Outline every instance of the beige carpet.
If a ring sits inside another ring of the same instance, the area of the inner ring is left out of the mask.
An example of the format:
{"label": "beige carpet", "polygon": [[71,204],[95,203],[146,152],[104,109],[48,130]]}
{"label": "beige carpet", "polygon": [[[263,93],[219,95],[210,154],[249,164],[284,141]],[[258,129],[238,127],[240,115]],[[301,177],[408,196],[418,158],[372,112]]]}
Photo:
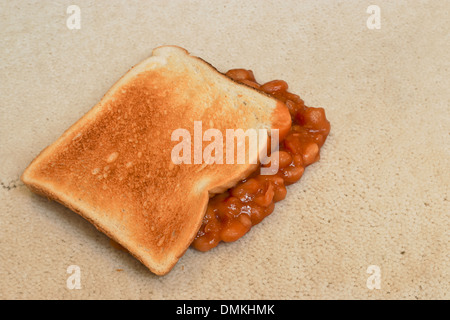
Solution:
{"label": "beige carpet", "polygon": [[[192,299],[334,299],[448,299],[450,290],[449,230],[450,144],[450,42],[448,18],[449,1],[200,1],[2,1],[0,5],[0,183],[0,299]],[[19,180],[19,176],[34,157],[95,104],[112,84],[132,66],[148,56],[153,48],[163,44],[179,45],[210,62],[222,71],[237,67],[251,68],[260,82],[281,78],[288,82],[292,91],[301,95],[308,105],[324,107],[333,128],[322,152],[320,162],[308,168],[301,181],[288,189],[287,199],[278,204],[274,213],[238,242],[222,245],[205,254],[189,249],[169,275],[156,277],[130,255],[111,246],[109,239],[80,217],[62,206],[33,194]],[[68,30],[66,8],[75,3],[81,8],[81,30]],[[381,9],[381,29],[369,29],[367,7],[376,3]],[[81,289],[70,290],[67,286],[69,265],[79,265]],[[376,266],[380,272],[371,275],[369,266]],[[372,287],[372,279],[379,279],[379,289]]]}

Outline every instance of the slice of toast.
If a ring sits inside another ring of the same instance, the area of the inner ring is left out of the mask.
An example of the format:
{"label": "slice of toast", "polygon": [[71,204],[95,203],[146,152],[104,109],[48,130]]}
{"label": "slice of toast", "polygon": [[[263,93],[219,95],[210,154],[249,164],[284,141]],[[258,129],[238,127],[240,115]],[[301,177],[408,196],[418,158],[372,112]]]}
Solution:
{"label": "slice of toast", "polygon": [[171,157],[172,148],[179,143],[171,138],[173,131],[180,128],[188,130],[193,138],[194,121],[202,121],[202,132],[209,128],[219,129],[225,138],[225,129],[279,129],[281,138],[289,130],[291,123],[289,112],[284,104],[252,88],[236,83],[199,58],[192,56],[184,49],[174,46],[164,46],[154,49],[152,56],[135,66],[118,81],[106,94],[101,101],[72,126],[55,142],[42,151],[23,173],[21,179],[31,190],[61,203],[82,216],[115,241],[121,245],[157,275],[163,275],[170,271],[192,242],[201,224],[210,196],[232,186],[255,170],[258,166],[249,162],[242,164],[174,164]]}

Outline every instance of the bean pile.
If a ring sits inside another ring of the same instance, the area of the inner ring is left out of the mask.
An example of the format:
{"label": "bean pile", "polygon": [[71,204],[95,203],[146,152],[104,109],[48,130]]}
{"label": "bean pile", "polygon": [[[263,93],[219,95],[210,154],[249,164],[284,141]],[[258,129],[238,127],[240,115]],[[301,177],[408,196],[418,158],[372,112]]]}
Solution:
{"label": "bean pile", "polygon": [[210,199],[201,227],[192,245],[196,250],[207,251],[217,246],[221,241],[228,242],[236,241],[244,235],[255,225],[259,223],[274,210],[275,203],[284,199],[287,193],[286,186],[297,182],[302,176],[306,167],[319,160],[321,147],[324,143],[330,131],[330,125],[322,108],[314,108],[305,106],[304,102],[298,95],[288,92],[288,84],[282,80],[274,80],[261,85],[257,83],[252,71],[243,69],[232,69],[225,74],[234,80],[260,90],[273,96],[286,104],[292,119],[292,126],[284,140],[280,142],[278,153],[279,165],[278,172],[274,175],[261,175],[259,169],[232,188],[221,194],[217,195]]}

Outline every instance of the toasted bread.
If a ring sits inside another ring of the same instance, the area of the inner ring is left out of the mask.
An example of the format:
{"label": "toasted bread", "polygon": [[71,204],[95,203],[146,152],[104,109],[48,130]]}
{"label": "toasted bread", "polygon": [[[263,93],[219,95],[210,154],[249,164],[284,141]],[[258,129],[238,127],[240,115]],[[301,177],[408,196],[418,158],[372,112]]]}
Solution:
{"label": "toasted bread", "polygon": [[192,133],[194,121],[203,121],[203,131],[213,127],[223,132],[227,129],[279,129],[281,137],[289,130],[291,123],[289,112],[283,103],[256,90],[233,81],[199,58],[192,56],[184,49],[173,46],[163,46],[155,49],[150,57],[134,67],[120,79],[92,109],[66,131],[59,139],[42,151],[23,173],[21,179],[31,190],[61,203],[90,221],[98,229],[120,244],[156,274],[163,275],[170,271],[192,242],[201,225],[210,196],[232,186],[255,170],[258,166],[248,161],[243,164],[174,164],[171,158],[171,149],[177,142],[171,141],[171,134],[175,129],[184,128]]}

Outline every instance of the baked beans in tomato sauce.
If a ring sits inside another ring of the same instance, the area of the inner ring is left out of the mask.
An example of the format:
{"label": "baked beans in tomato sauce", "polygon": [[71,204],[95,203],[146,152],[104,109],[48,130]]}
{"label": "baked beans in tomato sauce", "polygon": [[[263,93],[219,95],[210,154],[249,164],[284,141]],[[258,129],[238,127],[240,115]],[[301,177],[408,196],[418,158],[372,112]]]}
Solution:
{"label": "baked beans in tomato sauce", "polygon": [[234,187],[221,194],[216,195],[210,199],[201,227],[192,245],[196,250],[207,251],[217,246],[221,241],[228,242],[236,241],[244,235],[255,225],[259,223],[274,210],[275,203],[284,199],[287,193],[286,186],[297,182],[302,176],[306,167],[319,160],[319,152],[330,131],[330,124],[326,119],[324,109],[307,107],[299,96],[288,91],[288,84],[281,80],[274,80],[261,85],[257,83],[252,71],[243,69],[233,69],[225,73],[228,77],[269,94],[285,103],[289,110],[292,120],[292,126],[284,140],[280,142],[278,151],[279,155],[279,169],[275,175],[260,175],[260,168]]}

